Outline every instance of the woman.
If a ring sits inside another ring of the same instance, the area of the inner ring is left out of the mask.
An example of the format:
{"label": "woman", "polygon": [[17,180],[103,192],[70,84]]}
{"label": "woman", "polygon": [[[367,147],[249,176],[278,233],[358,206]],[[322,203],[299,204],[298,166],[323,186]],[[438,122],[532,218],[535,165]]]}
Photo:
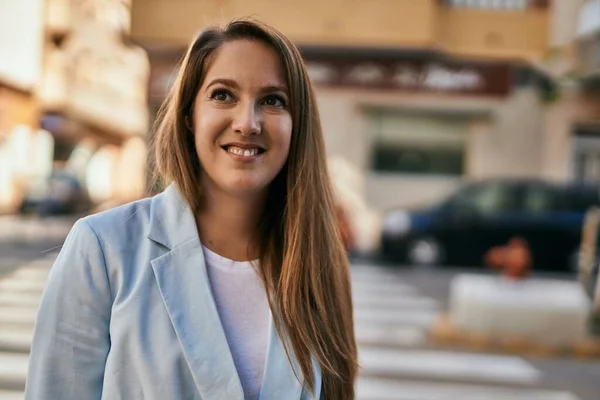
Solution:
{"label": "woman", "polygon": [[325,151],[314,95],[301,56],[292,43],[272,28],[240,19],[222,29],[212,28],[201,33],[190,46],[173,89],[160,116],[155,145],[158,172],[170,186],[160,195],[79,220],[75,224],[52,270],[41,303],[32,347],[26,399],[279,399],[353,399],[357,368],[348,262],[337,228],[332,193],[326,168]]}

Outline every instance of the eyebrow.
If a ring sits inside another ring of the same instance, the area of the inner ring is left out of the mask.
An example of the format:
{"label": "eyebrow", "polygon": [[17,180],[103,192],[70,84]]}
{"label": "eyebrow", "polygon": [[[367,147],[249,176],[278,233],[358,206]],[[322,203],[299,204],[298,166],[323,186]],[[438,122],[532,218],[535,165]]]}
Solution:
{"label": "eyebrow", "polygon": [[[239,84],[235,80],[222,78],[216,78],[209,83],[206,87],[206,90],[215,85],[219,84],[234,89],[239,89]],[[281,92],[288,93],[287,85],[269,85],[260,89],[260,93]]]}
{"label": "eyebrow", "polygon": [[259,91],[263,93],[281,92],[285,93],[287,96],[288,91],[287,86],[283,85],[272,85],[264,87]]}
{"label": "eyebrow", "polygon": [[236,81],[231,79],[218,78],[213,80],[206,86],[206,89],[208,89],[212,86],[219,84],[232,88],[236,89],[240,88]]}

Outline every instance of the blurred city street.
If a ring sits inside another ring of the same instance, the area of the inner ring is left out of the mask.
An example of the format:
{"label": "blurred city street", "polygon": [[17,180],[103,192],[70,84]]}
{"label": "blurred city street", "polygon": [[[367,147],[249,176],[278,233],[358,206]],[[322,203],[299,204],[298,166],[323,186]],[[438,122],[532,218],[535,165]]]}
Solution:
{"label": "blurred city street", "polygon": [[24,218],[17,216],[0,216],[0,278],[4,277],[28,262],[54,254],[58,249],[76,218],[74,217]]}
{"label": "blurred city street", "polygon": [[277,28],[298,47],[314,90],[328,170],[335,197],[335,210],[342,243],[353,256],[352,277],[360,372],[356,398],[370,400],[600,400],[600,74],[600,0],[497,0],[257,1],[21,0],[0,2],[0,400],[22,400],[34,323],[44,283],[68,232],[78,217],[135,201],[165,189],[152,179],[159,160],[172,152],[153,152],[161,108],[173,92],[191,39],[208,26],[250,16]]}
{"label": "blurred city street", "polygon": [[[459,399],[490,400],[597,400],[600,392],[600,363],[595,361],[574,360],[472,352],[435,345],[428,341],[428,330],[446,308],[450,281],[460,270],[426,269],[417,270],[405,267],[386,266],[363,260],[353,262],[352,271],[356,331],[360,355],[361,375],[357,388],[358,400],[454,400]],[[35,314],[44,282],[66,232],[73,221],[68,218],[43,220],[10,218],[3,218],[1,225],[3,232],[0,241],[0,370],[0,400],[22,399]]]}

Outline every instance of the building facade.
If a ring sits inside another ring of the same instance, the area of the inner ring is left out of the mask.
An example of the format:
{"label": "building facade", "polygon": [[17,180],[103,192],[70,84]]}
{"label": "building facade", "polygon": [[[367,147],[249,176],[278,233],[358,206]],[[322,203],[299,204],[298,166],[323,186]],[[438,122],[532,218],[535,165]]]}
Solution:
{"label": "building facade", "polygon": [[146,142],[149,126],[147,103],[147,93],[149,74],[149,62],[145,51],[129,41],[131,0],[46,0],[45,10],[43,66],[41,83],[37,92],[41,110],[40,125],[55,136],[55,162],[72,171],[85,186],[92,200],[96,203],[111,201],[122,202],[143,196],[146,192]]}
{"label": "building facade", "polygon": [[160,103],[176,72],[176,64],[190,40],[201,28],[238,17],[251,16],[274,25],[296,42],[304,54],[317,95],[328,152],[333,157],[342,158],[364,175],[359,189],[368,204],[378,210],[432,203],[467,180],[502,176],[525,177],[541,176],[544,156],[540,143],[544,133],[544,113],[552,93],[552,84],[546,75],[534,66],[547,54],[551,8],[550,1],[514,0],[384,0],[361,2],[344,0],[295,2],[237,1],[174,2],[157,0],[150,2],[134,2],[132,10],[132,37],[149,51],[152,66],[150,96],[154,108]]}
{"label": "building facade", "polygon": [[560,181],[567,180],[594,183],[600,183],[600,0],[575,0],[567,2],[556,1],[557,21],[553,39],[554,54],[548,64],[550,70],[559,83],[561,95],[559,99],[548,107],[545,114],[546,119],[543,145],[545,149],[542,169],[546,178]]}
{"label": "building facade", "polygon": [[0,212],[16,212],[25,193],[43,179],[50,183],[52,172],[65,172],[79,181],[95,203],[114,201],[121,202],[142,197],[146,192],[147,157],[146,142],[149,126],[147,99],[149,63],[145,50],[129,41],[130,13],[131,0],[24,0],[17,2],[3,2],[0,6]]}
{"label": "building facade", "polygon": [[[0,213],[10,212],[16,207],[26,184],[33,178],[46,174],[52,157],[42,147],[47,146],[46,135],[38,130],[39,104],[34,94],[41,77],[42,22],[43,18],[42,8],[43,0],[22,0],[24,1],[0,5],[0,78]],[[38,155],[37,162],[31,162],[30,150]],[[3,12],[9,6],[11,13]],[[23,41],[24,36],[29,40]]]}

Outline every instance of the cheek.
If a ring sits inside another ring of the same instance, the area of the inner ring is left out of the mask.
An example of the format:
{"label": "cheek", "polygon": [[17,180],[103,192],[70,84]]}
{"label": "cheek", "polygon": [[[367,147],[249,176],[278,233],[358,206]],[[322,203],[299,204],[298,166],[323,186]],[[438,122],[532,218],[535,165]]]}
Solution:
{"label": "cheek", "polygon": [[213,110],[207,109],[197,113],[197,115],[203,115],[194,119],[194,137],[198,154],[207,153],[211,151],[220,131],[220,127],[223,123],[223,118],[218,116]]}
{"label": "cheek", "polygon": [[208,141],[207,136],[202,134],[203,131],[196,129],[195,138],[195,143],[196,153],[198,158],[202,166],[211,165],[212,163],[212,157],[210,144]]}
{"label": "cheek", "polygon": [[292,129],[292,125],[291,118],[287,118],[280,121],[278,121],[277,128],[271,132],[276,132],[272,140],[280,155],[285,161],[288,157],[291,141]]}

